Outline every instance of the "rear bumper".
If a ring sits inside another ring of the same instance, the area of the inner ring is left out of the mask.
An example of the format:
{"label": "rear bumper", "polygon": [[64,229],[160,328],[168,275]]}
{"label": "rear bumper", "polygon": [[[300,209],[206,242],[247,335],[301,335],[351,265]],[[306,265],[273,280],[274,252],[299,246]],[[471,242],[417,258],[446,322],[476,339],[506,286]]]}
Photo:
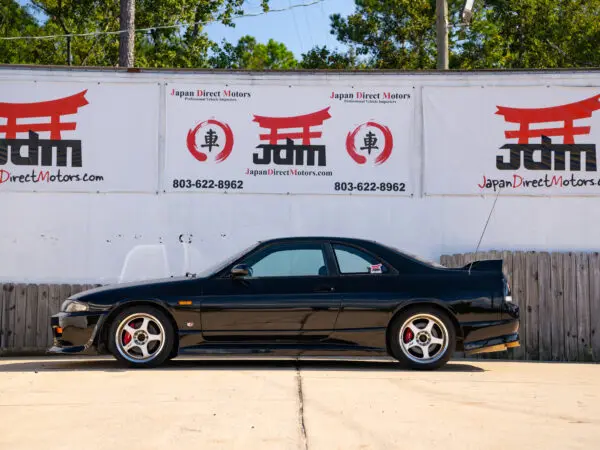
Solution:
{"label": "rear bumper", "polygon": [[482,353],[487,353],[503,351],[520,346],[518,333],[513,333],[513,334],[501,336],[490,339],[465,344],[465,354],[469,356]]}
{"label": "rear bumper", "polygon": [[92,347],[96,336],[107,313],[99,312],[87,312],[69,313],[61,312],[51,317],[51,326],[53,338],[53,346],[47,351],[51,353],[62,353],[69,354],[82,352]]}

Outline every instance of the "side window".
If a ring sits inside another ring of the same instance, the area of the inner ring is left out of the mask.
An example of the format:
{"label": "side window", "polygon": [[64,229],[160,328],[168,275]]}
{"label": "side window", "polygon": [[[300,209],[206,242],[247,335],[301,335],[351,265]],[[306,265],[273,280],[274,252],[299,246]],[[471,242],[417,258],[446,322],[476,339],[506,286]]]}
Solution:
{"label": "side window", "polygon": [[339,269],[342,274],[363,273],[368,274],[370,273],[375,274],[388,273],[388,268],[378,260],[369,254],[352,247],[342,245],[334,244],[333,247],[338,264]]}
{"label": "side window", "polygon": [[256,261],[249,264],[252,277],[274,277],[297,276],[310,276],[327,275],[324,255],[321,246],[312,248],[292,248],[273,251]]}

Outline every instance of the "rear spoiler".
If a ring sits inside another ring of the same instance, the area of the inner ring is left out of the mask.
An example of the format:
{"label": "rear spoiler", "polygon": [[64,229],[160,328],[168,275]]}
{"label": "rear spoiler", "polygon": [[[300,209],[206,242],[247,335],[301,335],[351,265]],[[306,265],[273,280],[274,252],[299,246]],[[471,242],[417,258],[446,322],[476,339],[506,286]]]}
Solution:
{"label": "rear spoiler", "polygon": [[503,268],[503,260],[499,259],[497,260],[485,260],[475,261],[466,265],[461,268],[461,270],[482,271],[489,271],[502,272]]}

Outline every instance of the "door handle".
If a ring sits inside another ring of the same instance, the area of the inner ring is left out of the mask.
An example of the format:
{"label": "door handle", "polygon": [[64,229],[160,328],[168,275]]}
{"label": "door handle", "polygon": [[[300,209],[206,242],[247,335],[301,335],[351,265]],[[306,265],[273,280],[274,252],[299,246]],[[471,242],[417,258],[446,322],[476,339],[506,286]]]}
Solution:
{"label": "door handle", "polygon": [[334,292],[335,290],[336,289],[332,286],[320,286],[315,289],[314,292],[323,293],[330,292]]}

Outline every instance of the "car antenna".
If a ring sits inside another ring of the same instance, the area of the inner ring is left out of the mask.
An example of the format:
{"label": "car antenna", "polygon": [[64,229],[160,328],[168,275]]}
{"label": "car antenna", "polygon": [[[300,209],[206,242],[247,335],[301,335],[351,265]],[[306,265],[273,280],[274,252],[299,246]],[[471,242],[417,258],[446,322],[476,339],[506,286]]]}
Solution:
{"label": "car antenna", "polygon": [[[494,210],[502,188],[498,188],[498,192],[495,199],[484,227],[475,251],[474,256],[474,258],[478,251],[485,233],[490,220]],[[470,275],[472,266],[474,261],[474,260],[469,264],[469,268],[468,275]]]}

